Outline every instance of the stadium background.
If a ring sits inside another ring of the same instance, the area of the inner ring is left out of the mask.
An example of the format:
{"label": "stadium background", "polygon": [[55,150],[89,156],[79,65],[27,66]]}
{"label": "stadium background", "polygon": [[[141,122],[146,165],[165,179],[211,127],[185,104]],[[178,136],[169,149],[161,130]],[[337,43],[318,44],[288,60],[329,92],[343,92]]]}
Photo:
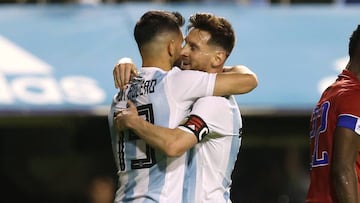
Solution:
{"label": "stadium background", "polygon": [[244,139],[233,175],[232,202],[253,203],[294,203],[303,202],[307,188],[309,159],[308,150],[308,124],[311,110],[321,92],[336,76],[347,61],[348,38],[359,22],[360,8],[357,4],[350,4],[328,1],[273,1],[268,4],[264,1],[248,2],[204,2],[170,3],[138,2],[87,4],[64,1],[4,1],[0,5],[0,178],[2,201],[7,202],[67,203],[90,202],[89,186],[96,177],[110,177],[115,183],[116,173],[112,156],[106,115],[112,96],[115,92],[111,75],[113,66],[119,57],[130,56],[139,66],[140,60],[132,34],[134,23],[148,9],[177,10],[187,17],[196,12],[210,12],[227,17],[232,23],[237,33],[237,44],[227,64],[244,64],[252,68],[258,75],[260,82],[258,88],[249,94],[236,97],[243,115],[244,125]]}

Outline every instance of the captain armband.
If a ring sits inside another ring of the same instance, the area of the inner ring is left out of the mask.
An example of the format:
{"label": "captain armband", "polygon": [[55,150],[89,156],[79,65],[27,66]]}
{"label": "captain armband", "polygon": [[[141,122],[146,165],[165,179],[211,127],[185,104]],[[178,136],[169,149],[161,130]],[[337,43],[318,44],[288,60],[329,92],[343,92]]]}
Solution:
{"label": "captain armband", "polygon": [[198,142],[200,142],[205,136],[209,134],[209,129],[207,125],[203,119],[196,115],[189,115],[185,120],[180,126],[184,127],[192,132],[197,138]]}

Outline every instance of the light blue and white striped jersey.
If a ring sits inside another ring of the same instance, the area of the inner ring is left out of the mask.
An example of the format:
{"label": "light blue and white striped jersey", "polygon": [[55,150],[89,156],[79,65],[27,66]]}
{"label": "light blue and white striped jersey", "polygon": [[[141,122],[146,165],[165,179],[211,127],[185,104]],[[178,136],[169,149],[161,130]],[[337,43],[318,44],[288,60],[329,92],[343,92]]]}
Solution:
{"label": "light blue and white striped jersey", "polygon": [[139,115],[148,121],[156,125],[172,128],[178,126],[181,120],[188,114],[190,107],[197,98],[212,95],[214,90],[216,75],[198,71],[182,71],[175,66],[171,71],[167,72],[155,67],[143,67],[141,71],[141,80],[133,81],[131,85],[125,90],[125,95],[121,92],[114,96],[110,112],[108,117],[114,155],[116,164],[118,168],[119,187],[116,193],[115,202],[130,202],[139,203],[154,202],[173,203],[182,202],[183,180],[185,173],[185,165],[186,155],[175,158],[166,157],[162,152],[154,149],[148,145],[136,135],[130,131],[126,131],[122,133],[117,133],[113,125],[113,121],[114,113],[119,109],[126,108],[127,99],[134,101],[138,109]]}
{"label": "light blue and white striped jersey", "polygon": [[[239,108],[233,95],[228,98],[222,97],[209,96],[198,99],[195,103],[191,113],[200,117],[206,124],[209,129],[209,133],[197,144],[188,152],[188,156],[186,173],[184,185],[184,203],[227,203],[231,202],[230,198],[231,176],[241,144],[241,139],[240,135],[242,126],[242,120]],[[188,131],[186,128],[180,127],[180,128]]]}

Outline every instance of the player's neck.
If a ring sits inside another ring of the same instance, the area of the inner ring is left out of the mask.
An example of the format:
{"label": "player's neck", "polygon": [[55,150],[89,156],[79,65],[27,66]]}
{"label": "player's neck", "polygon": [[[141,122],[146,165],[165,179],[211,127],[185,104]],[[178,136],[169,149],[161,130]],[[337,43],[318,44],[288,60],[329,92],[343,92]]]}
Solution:
{"label": "player's neck", "polygon": [[356,61],[354,62],[355,61],[350,61],[346,67],[346,69],[350,71],[356,75],[359,80],[360,80],[360,63]]}
{"label": "player's neck", "polygon": [[168,60],[164,60],[160,58],[155,59],[153,58],[144,58],[142,63],[142,67],[157,67],[165,71],[167,71],[171,70],[172,66],[171,64],[166,61]]}

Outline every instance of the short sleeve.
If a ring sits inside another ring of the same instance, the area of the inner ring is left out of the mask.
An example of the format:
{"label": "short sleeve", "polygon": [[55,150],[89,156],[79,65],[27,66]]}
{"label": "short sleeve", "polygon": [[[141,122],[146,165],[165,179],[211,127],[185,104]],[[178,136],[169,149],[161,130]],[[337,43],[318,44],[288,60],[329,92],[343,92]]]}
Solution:
{"label": "short sleeve", "polygon": [[356,116],[348,114],[343,114],[338,117],[338,119],[337,126],[347,128],[354,131],[355,132],[359,135],[360,135],[360,118]]}
{"label": "short sleeve", "polygon": [[360,135],[360,107],[359,103],[360,99],[360,92],[354,92],[354,90],[351,94],[347,94],[339,96],[338,101],[337,99],[335,103],[338,113],[338,117],[337,126],[347,128],[354,131],[355,132],[359,135]]}
{"label": "short sleeve", "polygon": [[210,129],[210,132],[216,132],[223,136],[231,136],[235,134],[239,134],[239,129],[242,127],[241,122],[241,118],[239,110],[237,105],[231,103],[228,98],[222,97],[211,96],[209,97],[204,97],[199,99],[195,102],[192,110],[190,114],[196,115],[202,118]]}
{"label": "short sleeve", "polygon": [[194,100],[201,97],[208,96],[212,96],[214,91],[216,77],[216,73],[207,73],[199,71],[185,70],[181,71],[177,71],[169,74],[167,80],[167,85],[168,91],[171,95],[176,101],[186,100],[186,101],[190,100]]}

